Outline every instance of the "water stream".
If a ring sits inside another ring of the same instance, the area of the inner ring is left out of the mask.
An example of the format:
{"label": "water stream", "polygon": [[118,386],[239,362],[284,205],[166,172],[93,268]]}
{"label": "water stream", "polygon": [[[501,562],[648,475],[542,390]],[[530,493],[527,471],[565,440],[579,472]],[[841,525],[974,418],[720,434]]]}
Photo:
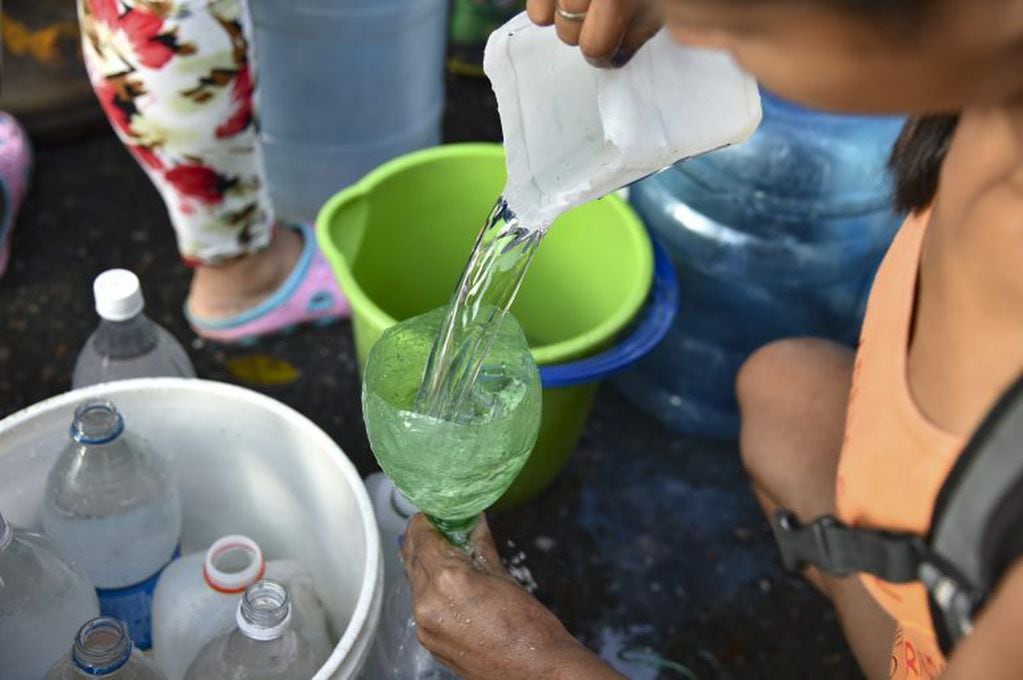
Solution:
{"label": "water stream", "polygon": [[417,397],[416,410],[432,417],[457,421],[465,409],[465,401],[479,376],[484,362],[498,334],[500,325],[515,297],[547,228],[522,224],[502,196],[497,201],[480,232],[450,303],[439,335],[429,357]]}

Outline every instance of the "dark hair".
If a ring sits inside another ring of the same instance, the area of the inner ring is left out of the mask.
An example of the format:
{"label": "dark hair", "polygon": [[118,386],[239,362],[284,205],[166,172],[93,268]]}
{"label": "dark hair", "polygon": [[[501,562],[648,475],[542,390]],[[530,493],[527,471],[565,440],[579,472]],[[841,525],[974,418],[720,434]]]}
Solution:
{"label": "dark hair", "polygon": [[928,0],[804,0],[804,2],[812,2],[829,4],[833,6],[837,6],[850,11],[857,12],[890,13],[907,12],[920,9],[927,4]]}
{"label": "dark hair", "polygon": [[895,176],[895,208],[901,212],[919,212],[930,206],[936,195],[942,167],[959,120],[959,114],[943,114],[914,117],[908,120],[894,146],[889,164]]}

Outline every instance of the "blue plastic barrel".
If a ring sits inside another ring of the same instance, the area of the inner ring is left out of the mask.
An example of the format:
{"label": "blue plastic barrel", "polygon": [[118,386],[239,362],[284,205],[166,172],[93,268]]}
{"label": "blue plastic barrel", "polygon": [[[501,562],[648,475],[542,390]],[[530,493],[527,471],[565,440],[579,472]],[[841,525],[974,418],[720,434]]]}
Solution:
{"label": "blue plastic barrel", "polygon": [[269,187],[278,217],[295,221],[314,221],[318,210],[328,198],[385,161],[410,151],[438,144],[441,140],[448,0],[249,0],[254,32],[254,49],[258,79],[257,100]]}
{"label": "blue plastic barrel", "polygon": [[751,352],[772,339],[809,334],[855,344],[873,275],[902,219],[891,208],[892,183],[886,162],[904,119],[827,114],[802,108],[763,92],[764,120],[749,142],[684,162],[633,185],[630,196],[634,207],[669,253],[678,273],[680,311],[665,340],[647,357],[615,382],[632,401],[678,431],[701,436],[727,438],[737,434],[738,417],[733,384],[738,368]]}

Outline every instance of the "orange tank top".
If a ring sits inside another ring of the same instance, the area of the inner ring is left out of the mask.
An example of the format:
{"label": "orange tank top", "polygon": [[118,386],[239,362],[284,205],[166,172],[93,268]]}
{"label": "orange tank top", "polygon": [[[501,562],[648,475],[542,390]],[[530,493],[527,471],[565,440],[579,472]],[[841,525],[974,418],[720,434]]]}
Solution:
{"label": "orange tank top", "polygon": [[[929,214],[910,217],[896,236],[876,276],[869,300],[856,359],[848,408],[844,441],[838,470],[836,496],[838,517],[851,525],[925,534],[928,529],[937,494],[966,443],[962,438],[940,429],[919,410],[911,393],[907,376],[907,358],[914,311],[919,265]],[[860,576],[869,592],[897,622],[899,630],[892,647],[891,678],[936,678],[945,663],[932,626],[925,588],[920,584],[891,584],[866,574]]]}

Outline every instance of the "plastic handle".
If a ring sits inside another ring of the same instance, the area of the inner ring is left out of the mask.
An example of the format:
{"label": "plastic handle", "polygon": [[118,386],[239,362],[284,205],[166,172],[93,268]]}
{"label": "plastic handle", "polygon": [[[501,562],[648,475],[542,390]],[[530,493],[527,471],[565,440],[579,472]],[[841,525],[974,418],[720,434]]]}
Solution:
{"label": "plastic handle", "polygon": [[545,388],[560,388],[598,381],[617,373],[645,356],[657,346],[670,329],[678,313],[679,303],[678,285],[676,272],[665,250],[651,234],[651,241],[654,257],[654,276],[650,294],[640,320],[631,335],[606,352],[570,363],[540,367],[541,384]]}

